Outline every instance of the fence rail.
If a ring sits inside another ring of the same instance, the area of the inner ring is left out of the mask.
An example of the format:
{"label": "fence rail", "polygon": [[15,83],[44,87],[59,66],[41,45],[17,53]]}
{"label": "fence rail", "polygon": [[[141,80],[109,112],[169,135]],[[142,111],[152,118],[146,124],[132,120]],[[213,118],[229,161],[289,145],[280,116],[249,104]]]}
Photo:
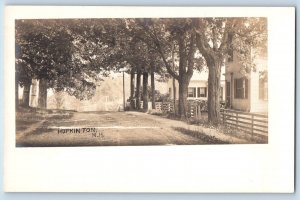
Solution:
{"label": "fence rail", "polygon": [[197,118],[201,117],[201,105],[194,104],[190,104],[192,105],[189,105],[188,113],[191,118]]}
{"label": "fence rail", "polygon": [[[207,108],[206,107],[205,103],[202,101],[188,101],[188,105],[187,116],[193,118],[201,118],[201,112],[205,112]],[[174,113],[175,109],[174,102],[167,101],[165,102],[155,102],[155,109],[157,112],[168,113]],[[178,110],[178,101],[176,101],[176,110]]]}
{"label": "fence rail", "polygon": [[229,126],[237,129],[241,129],[245,132],[249,133],[253,135],[267,135],[268,131],[268,115],[262,114],[251,113],[238,111],[226,109],[222,109],[221,111],[221,115],[222,121],[225,126]]}
{"label": "fence rail", "polygon": [[155,102],[155,110],[161,112],[172,112],[170,113],[174,112],[174,104],[170,102]]}
{"label": "fence rail", "polygon": [[[224,125],[228,126],[233,128],[242,130],[253,135],[262,136],[262,137],[267,136],[268,132],[268,114],[262,114],[245,112],[227,109],[221,109],[221,119]],[[202,103],[196,102],[188,102],[188,116],[192,118],[201,118],[201,112],[203,112],[205,108]],[[159,112],[168,113],[174,113],[174,102],[155,102],[155,110]]]}

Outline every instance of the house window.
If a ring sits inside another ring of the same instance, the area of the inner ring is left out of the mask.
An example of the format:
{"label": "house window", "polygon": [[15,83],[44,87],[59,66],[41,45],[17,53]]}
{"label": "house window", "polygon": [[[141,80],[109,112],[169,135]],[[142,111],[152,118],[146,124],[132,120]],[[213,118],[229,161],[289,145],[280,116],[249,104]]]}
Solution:
{"label": "house window", "polygon": [[198,90],[198,97],[207,97],[207,88],[205,87],[201,87],[197,88]]}
{"label": "house window", "polygon": [[268,100],[268,86],[267,79],[265,78],[260,78],[259,81],[259,99],[264,100]]}
{"label": "house window", "polygon": [[234,95],[236,99],[247,99],[248,97],[248,79],[246,78],[242,78],[238,79],[234,79],[234,90],[235,94]]}
{"label": "house window", "polygon": [[188,90],[188,97],[196,97],[196,88],[194,87],[189,87]]}

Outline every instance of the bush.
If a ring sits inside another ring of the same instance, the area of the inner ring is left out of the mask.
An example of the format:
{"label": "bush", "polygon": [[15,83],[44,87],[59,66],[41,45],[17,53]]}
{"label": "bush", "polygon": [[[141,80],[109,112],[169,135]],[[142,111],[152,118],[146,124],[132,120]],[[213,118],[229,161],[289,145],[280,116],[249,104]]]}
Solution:
{"label": "bush", "polygon": [[207,112],[208,108],[207,110],[208,106],[207,105],[207,100],[188,100],[189,106],[193,106],[191,105],[195,106],[199,106],[200,104],[201,111],[203,111]]}
{"label": "bush", "polygon": [[[190,105],[199,106],[200,104],[201,111],[207,112],[208,110],[208,101],[206,100],[188,100],[189,104]],[[220,101],[220,108],[223,109],[225,108],[225,101]]]}

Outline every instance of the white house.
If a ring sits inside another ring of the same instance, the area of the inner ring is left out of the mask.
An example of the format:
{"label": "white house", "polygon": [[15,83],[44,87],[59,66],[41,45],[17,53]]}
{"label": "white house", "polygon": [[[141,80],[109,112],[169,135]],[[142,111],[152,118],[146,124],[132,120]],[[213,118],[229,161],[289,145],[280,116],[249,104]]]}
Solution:
{"label": "white house", "polygon": [[[189,84],[188,89],[188,100],[207,100],[208,94],[208,72],[209,71],[206,70],[199,72],[194,72]],[[221,83],[220,100],[226,101],[225,100],[225,77],[224,75],[225,71],[225,67],[222,67],[221,76]],[[173,79],[169,79],[168,82],[169,93],[171,98],[173,98]],[[177,100],[179,96],[178,87],[179,89],[178,82],[178,81],[175,81],[176,97]]]}
{"label": "white house", "polygon": [[245,70],[236,53],[232,53],[232,57],[226,63],[225,77],[226,81],[226,104],[228,108],[244,111],[260,113],[268,113],[268,89],[267,66],[268,68],[267,59],[267,49],[251,49],[251,59],[255,67],[255,69]]}

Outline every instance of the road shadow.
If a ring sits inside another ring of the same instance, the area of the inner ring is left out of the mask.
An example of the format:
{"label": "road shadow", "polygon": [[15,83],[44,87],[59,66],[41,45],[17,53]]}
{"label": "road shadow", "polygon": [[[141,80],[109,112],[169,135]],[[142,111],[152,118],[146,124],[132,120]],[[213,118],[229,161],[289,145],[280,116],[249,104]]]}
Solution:
{"label": "road shadow", "polygon": [[263,135],[255,133],[251,134],[252,133],[248,133],[242,130],[234,129],[230,129],[225,133],[223,134],[230,135],[232,137],[239,139],[247,140],[249,144],[268,144],[268,137],[267,135]]}
{"label": "road shadow", "polygon": [[214,136],[210,136],[198,131],[195,131],[184,128],[178,127],[173,127],[174,130],[186,135],[188,135],[199,139],[203,141],[204,144],[231,144],[227,141],[224,141],[219,139]]}

